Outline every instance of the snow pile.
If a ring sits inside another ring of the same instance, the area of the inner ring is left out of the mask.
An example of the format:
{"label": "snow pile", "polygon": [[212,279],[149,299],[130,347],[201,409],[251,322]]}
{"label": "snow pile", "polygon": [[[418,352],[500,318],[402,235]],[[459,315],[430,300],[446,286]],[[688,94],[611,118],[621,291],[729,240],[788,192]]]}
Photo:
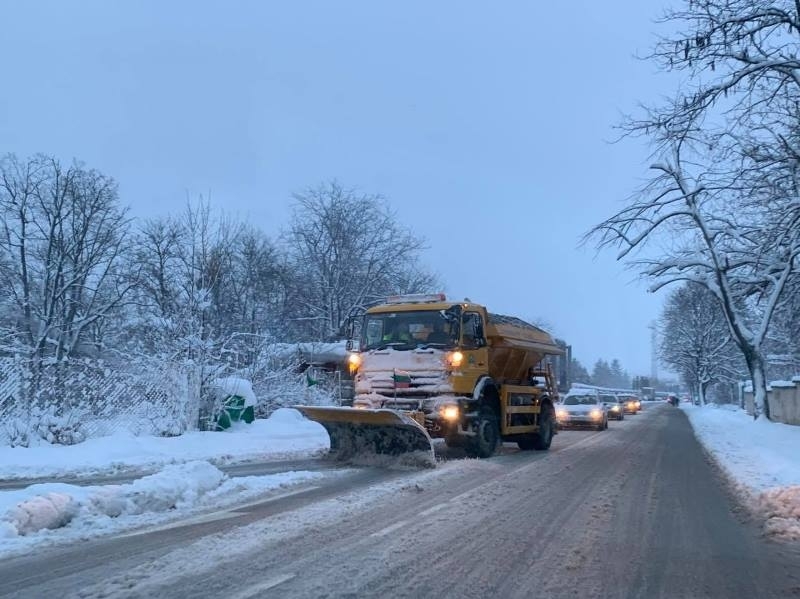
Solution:
{"label": "snow pile", "polygon": [[258,401],[250,381],[245,379],[235,377],[219,378],[213,382],[213,386],[222,399],[231,396],[238,396],[244,398],[244,407],[256,406]]}
{"label": "snow pile", "polygon": [[721,409],[711,405],[702,408],[689,405],[682,405],[691,422],[697,437],[734,482],[745,493],[758,514],[766,519],[765,530],[770,534],[791,539],[800,539],[800,434],[800,427],[770,422],[764,419],[754,420],[741,409]]}
{"label": "snow pile", "polygon": [[0,447],[0,479],[47,478],[115,472],[126,470],[154,470],[164,465],[201,460],[212,460],[218,463],[306,456],[328,450],[329,437],[321,425],[306,419],[295,410],[279,408],[267,420],[257,420],[249,425],[238,423],[225,432],[190,432],[178,437],[135,436],[123,431],[110,436],[88,440],[81,444],[69,446]]}
{"label": "snow pile", "polygon": [[21,490],[0,492],[0,554],[6,549],[14,549],[12,542],[21,537],[36,537],[39,532],[38,541],[42,542],[44,532],[65,527],[82,538],[151,523],[155,520],[171,519],[194,509],[241,501],[274,489],[320,478],[324,474],[304,471],[285,472],[271,475],[230,478],[208,462],[197,461],[185,464],[169,466],[158,472],[127,484],[90,486],[84,487],[60,483],[36,484]]}
{"label": "snow pile", "polygon": [[37,495],[19,503],[6,514],[2,521],[4,526],[0,527],[0,534],[6,536],[25,535],[43,529],[56,529],[67,525],[79,511],[79,504],[71,495],[64,493],[50,492],[43,495]]}
{"label": "snow pile", "polygon": [[794,540],[800,540],[800,484],[789,487],[780,487],[763,492],[757,498],[757,503],[759,510],[767,518],[765,529],[768,534]]}

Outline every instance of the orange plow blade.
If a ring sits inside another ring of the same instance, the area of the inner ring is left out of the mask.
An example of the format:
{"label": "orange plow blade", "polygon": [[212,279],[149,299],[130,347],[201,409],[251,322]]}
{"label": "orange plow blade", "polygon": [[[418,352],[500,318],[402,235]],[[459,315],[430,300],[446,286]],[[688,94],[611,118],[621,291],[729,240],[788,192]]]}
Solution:
{"label": "orange plow blade", "polygon": [[419,465],[431,466],[435,463],[432,441],[424,427],[411,417],[403,412],[386,409],[363,409],[343,407],[292,406],[307,418],[322,425],[330,435],[330,456],[338,460],[367,460],[372,456],[397,456],[404,462],[413,462]]}

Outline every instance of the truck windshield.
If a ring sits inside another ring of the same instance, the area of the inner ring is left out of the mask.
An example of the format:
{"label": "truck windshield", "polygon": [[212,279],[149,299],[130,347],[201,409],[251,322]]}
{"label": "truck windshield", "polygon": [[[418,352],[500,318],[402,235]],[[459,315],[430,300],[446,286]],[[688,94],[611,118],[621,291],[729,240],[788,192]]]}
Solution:
{"label": "truck windshield", "polygon": [[361,349],[364,350],[392,348],[402,350],[407,350],[419,347],[452,348],[456,345],[455,333],[456,327],[442,315],[440,311],[429,310],[425,311],[393,312],[366,315],[363,328]]}

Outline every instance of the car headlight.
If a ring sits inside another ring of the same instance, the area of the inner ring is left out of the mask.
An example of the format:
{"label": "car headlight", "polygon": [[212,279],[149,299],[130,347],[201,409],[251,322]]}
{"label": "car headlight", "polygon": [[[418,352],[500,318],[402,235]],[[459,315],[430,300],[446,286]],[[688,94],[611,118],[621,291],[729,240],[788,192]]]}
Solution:
{"label": "car headlight", "polygon": [[557,410],[556,411],[556,415],[557,419],[563,419],[568,418],[569,415],[567,411],[563,409],[559,409]]}
{"label": "car headlight", "polygon": [[448,405],[441,408],[440,412],[443,418],[447,420],[457,420],[460,415],[460,411],[458,406],[454,405]]}
{"label": "car headlight", "polygon": [[618,405],[615,405],[611,407],[611,410],[616,412],[617,411],[620,409]]}
{"label": "car headlight", "polygon": [[598,419],[602,417],[602,411],[598,409],[594,409],[589,412],[590,417],[594,419]]}

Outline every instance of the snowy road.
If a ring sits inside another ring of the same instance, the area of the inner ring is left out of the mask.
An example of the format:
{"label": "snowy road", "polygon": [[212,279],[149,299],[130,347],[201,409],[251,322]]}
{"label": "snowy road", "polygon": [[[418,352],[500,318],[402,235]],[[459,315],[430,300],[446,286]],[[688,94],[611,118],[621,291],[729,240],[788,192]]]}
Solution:
{"label": "snowy road", "polygon": [[366,469],[236,509],[226,510],[187,522],[10,559],[0,565],[0,596],[25,597],[367,597],[667,597],[798,596],[800,589],[800,550],[760,539],[758,530],[738,512],[701,452],[683,412],[661,405],[648,407],[648,413],[628,418],[604,433],[571,431],[557,436],[550,453],[521,453],[509,448],[492,460],[449,461],[434,471],[407,473]]}

